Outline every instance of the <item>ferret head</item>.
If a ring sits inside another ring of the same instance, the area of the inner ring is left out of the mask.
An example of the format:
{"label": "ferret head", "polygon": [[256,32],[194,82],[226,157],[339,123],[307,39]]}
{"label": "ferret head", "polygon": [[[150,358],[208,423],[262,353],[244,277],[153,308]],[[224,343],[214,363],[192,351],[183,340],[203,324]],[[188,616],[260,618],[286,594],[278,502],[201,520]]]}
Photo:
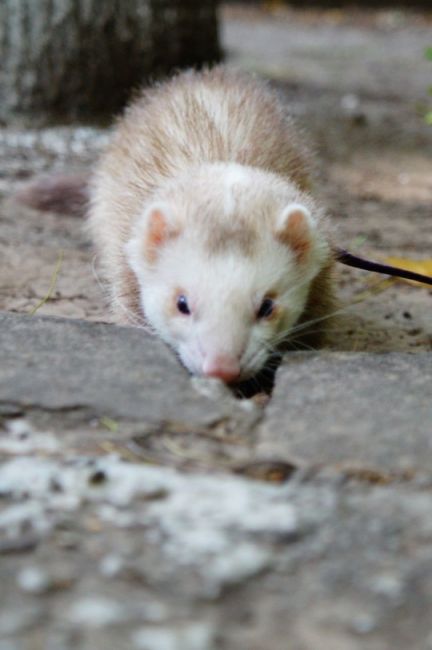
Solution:
{"label": "ferret head", "polygon": [[304,195],[291,184],[272,174],[238,165],[216,164],[202,167],[164,188],[146,207],[126,248],[128,263],[138,278],[142,310],[150,323],[165,341],[176,350],[185,366],[194,374],[215,377],[231,382],[254,376],[263,366],[282,340],[286,339],[303,312],[311,283],[329,258],[329,247],[319,228],[320,214],[308,195]]}

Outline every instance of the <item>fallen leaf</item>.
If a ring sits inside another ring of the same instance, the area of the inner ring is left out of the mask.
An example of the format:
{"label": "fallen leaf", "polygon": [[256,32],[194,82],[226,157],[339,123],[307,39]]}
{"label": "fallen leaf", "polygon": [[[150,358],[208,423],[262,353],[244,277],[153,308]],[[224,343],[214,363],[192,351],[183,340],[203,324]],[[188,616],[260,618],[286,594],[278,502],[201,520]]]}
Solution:
{"label": "fallen leaf", "polygon": [[106,416],[104,416],[100,418],[100,424],[115,434],[118,430],[119,426],[118,422],[113,419]]}
{"label": "fallen leaf", "polygon": [[[392,257],[388,257],[384,261],[388,264],[404,270],[406,270],[428,276],[428,277],[432,277],[432,259],[414,260],[406,258]],[[399,281],[401,281],[418,286],[426,286],[421,283],[403,278],[395,278]]]}

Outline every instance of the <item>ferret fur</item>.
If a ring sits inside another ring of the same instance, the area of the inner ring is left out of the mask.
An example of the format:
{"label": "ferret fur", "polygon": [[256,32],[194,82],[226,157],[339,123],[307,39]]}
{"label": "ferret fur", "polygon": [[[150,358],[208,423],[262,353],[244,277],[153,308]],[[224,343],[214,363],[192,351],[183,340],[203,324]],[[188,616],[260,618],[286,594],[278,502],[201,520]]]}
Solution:
{"label": "ferret fur", "polygon": [[[320,319],[310,330],[322,330],[333,305],[332,260],[326,216],[309,194],[309,154],[302,134],[290,119],[283,101],[261,80],[220,67],[200,72],[186,72],[146,90],[133,101],[119,121],[113,140],[98,166],[92,182],[89,225],[103,273],[110,290],[112,307],[119,323],[139,324],[147,320],[160,336],[175,349],[193,373],[214,375],[228,380],[252,375],[264,365],[271,349],[286,344],[294,325]],[[290,317],[281,316],[267,336],[270,324],[262,324],[254,345],[248,348],[251,333],[242,330],[256,327],[240,292],[252,294],[249,301],[260,300],[287,276],[291,278],[290,288],[283,287],[284,296],[291,292],[297,302],[289,305]],[[202,295],[208,295],[212,304],[205,307],[208,326],[200,325],[199,338],[187,350],[181,349],[194,317],[179,314],[170,292],[189,292],[188,282],[194,284],[198,306]],[[245,353],[249,360],[234,371],[217,371]],[[287,228],[286,208],[295,213],[298,205],[302,215],[291,218],[292,227]],[[150,218],[154,220],[151,247],[146,247]],[[302,252],[304,228],[307,228],[307,250]],[[307,342],[316,344],[320,336],[308,336]],[[210,355],[214,361],[205,369],[205,359]],[[304,342],[308,332],[299,328]],[[300,240],[295,232],[300,225]],[[165,281],[170,287],[165,296]],[[164,305],[155,305],[157,301],[165,300]],[[161,213],[162,225],[156,225]]]}

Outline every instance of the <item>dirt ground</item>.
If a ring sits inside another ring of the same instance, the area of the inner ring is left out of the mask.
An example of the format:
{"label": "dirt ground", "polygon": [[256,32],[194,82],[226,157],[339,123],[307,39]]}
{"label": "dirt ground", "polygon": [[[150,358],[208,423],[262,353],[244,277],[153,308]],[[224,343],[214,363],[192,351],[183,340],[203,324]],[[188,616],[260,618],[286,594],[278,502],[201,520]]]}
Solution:
{"label": "dirt ground", "polygon": [[[225,6],[222,12],[221,36],[228,63],[268,76],[280,89],[316,151],[315,194],[324,201],[333,218],[338,244],[360,254],[381,260],[391,255],[415,259],[432,258],[431,200],[432,196],[432,130],[424,120],[432,74],[432,63],[425,60],[424,49],[432,43],[432,15],[399,11],[292,11],[271,3],[267,10]],[[40,213],[17,204],[13,194],[36,175],[56,171],[89,171],[110,134],[102,129],[67,126],[38,130],[3,127],[0,131],[0,309],[29,314],[53,289],[48,300],[38,308],[38,313],[101,321],[109,320],[102,292],[95,275],[92,250],[80,219],[52,213]],[[336,279],[343,308],[328,345],[332,349],[363,351],[422,351],[432,349],[431,290],[340,267]]]}

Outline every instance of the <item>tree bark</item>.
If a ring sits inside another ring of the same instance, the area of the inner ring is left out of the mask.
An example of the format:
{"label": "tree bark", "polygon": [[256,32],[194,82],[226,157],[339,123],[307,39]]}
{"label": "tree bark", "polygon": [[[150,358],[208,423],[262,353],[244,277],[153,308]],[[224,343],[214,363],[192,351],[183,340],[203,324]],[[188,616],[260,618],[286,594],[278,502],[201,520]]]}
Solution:
{"label": "tree bark", "polygon": [[132,89],[147,79],[167,74],[173,67],[183,67],[217,61],[220,57],[216,11],[217,0],[186,1],[178,0],[0,0],[0,111],[3,118],[16,114],[55,117],[87,118],[112,114],[123,106]]}

